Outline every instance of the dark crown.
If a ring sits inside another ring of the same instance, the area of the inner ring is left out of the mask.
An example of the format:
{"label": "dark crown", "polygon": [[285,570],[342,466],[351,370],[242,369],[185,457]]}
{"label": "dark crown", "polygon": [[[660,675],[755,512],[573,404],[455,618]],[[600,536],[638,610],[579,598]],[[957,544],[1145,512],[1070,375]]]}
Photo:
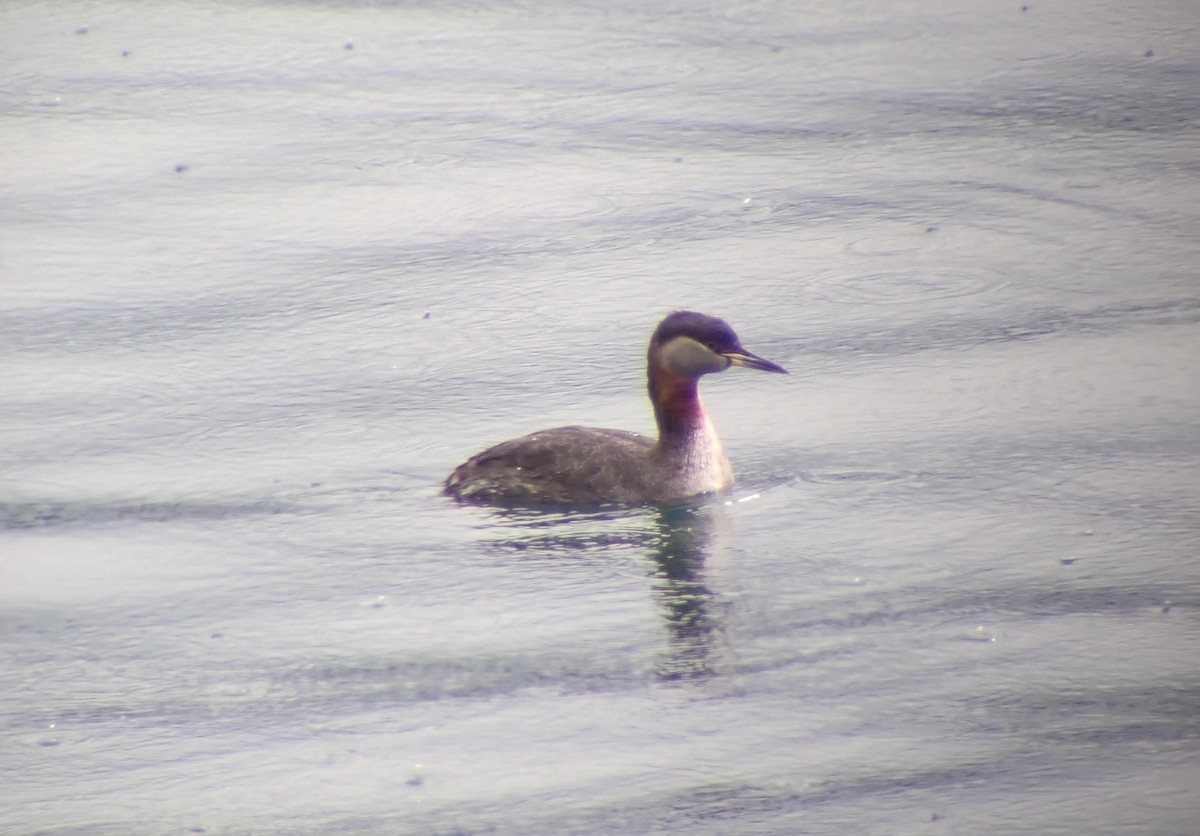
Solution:
{"label": "dark crown", "polygon": [[675,311],[662,320],[653,334],[652,344],[660,345],[676,337],[688,337],[718,352],[740,349],[740,341],[731,327],[722,319],[691,311]]}

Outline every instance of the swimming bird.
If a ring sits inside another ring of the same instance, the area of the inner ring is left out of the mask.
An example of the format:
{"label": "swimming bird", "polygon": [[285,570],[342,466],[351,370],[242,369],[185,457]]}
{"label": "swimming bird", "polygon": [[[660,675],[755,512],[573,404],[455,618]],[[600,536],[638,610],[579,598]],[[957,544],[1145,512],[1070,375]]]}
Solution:
{"label": "swimming bird", "polygon": [[503,442],[474,456],[455,469],[444,482],[444,493],[462,500],[495,503],[566,505],[622,504],[664,504],[727,488],[734,482],[731,466],[700,398],[697,385],[702,376],[738,366],[786,375],[785,369],[746,350],[731,327],[721,319],[692,311],[675,311],[662,320],[651,336],[647,357],[648,389],[658,428],[658,440],[622,430],[572,426],[544,430]]}

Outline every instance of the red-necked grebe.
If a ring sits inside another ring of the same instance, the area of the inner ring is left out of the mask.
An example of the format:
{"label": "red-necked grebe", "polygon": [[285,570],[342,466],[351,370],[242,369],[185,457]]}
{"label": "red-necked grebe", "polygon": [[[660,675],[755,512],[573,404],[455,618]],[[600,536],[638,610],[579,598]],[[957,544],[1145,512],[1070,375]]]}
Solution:
{"label": "red-necked grebe", "polygon": [[445,480],[444,493],[461,499],[496,503],[621,504],[667,503],[726,488],[734,482],[730,464],[699,397],[698,382],[703,375],[726,370],[732,365],[785,374],[787,370],[744,349],[734,331],[723,320],[691,311],[676,311],[665,318],[652,334],[647,359],[648,388],[658,427],[658,441],[622,430],[570,426],[544,430],[498,444],[463,463]]}

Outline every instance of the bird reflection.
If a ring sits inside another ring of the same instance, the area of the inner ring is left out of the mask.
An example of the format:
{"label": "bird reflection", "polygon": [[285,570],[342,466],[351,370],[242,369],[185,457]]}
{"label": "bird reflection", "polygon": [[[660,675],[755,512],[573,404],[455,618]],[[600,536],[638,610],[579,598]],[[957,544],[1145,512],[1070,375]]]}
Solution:
{"label": "bird reflection", "polygon": [[579,557],[626,545],[645,552],[650,562],[650,588],[667,630],[667,645],[656,667],[657,676],[666,680],[687,680],[723,673],[728,669],[727,635],[728,603],[708,588],[714,577],[718,577],[725,564],[725,530],[728,524],[727,509],[717,503],[707,502],[676,507],[563,514],[511,509],[496,513],[508,535],[492,541],[494,548],[557,557]]}
{"label": "bird reflection", "polygon": [[706,586],[709,571],[722,563],[723,541],[717,536],[727,518],[717,506],[663,509],[659,511],[654,558],[656,564],[654,590],[668,630],[668,650],[658,667],[660,677],[670,680],[693,679],[720,673],[724,668],[726,605]]}

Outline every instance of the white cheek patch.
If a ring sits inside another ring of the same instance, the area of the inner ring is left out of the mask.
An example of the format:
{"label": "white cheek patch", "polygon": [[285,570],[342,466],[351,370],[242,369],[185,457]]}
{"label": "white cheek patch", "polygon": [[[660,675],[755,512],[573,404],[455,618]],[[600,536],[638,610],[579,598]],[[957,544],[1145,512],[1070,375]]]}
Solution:
{"label": "white cheek patch", "polygon": [[680,336],[672,339],[664,346],[662,354],[664,364],[669,371],[677,375],[687,377],[698,377],[705,374],[722,371],[730,367],[730,360],[714,352],[697,341],[687,337]]}

